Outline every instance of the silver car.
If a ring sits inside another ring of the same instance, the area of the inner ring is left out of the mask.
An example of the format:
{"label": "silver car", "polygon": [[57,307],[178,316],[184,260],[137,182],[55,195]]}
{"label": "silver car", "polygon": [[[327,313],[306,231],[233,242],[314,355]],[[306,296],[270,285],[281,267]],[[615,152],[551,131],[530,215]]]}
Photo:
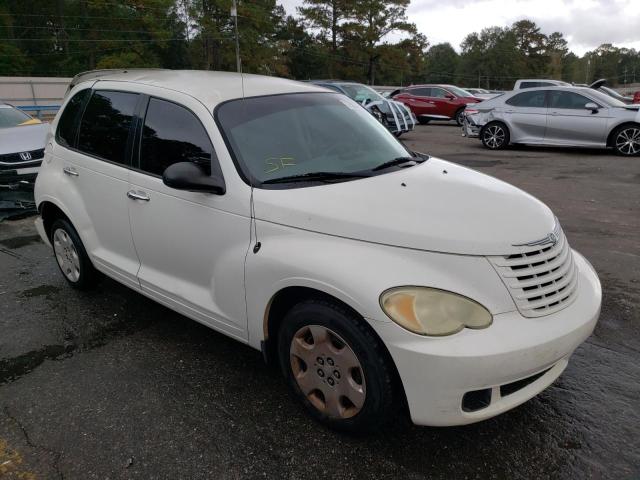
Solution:
{"label": "silver car", "polygon": [[479,137],[485,147],[494,150],[504,148],[511,144],[590,147],[595,148],[614,148],[618,154],[626,156],[640,156],[640,105],[628,105],[598,91],[585,87],[561,87],[530,88],[525,90],[517,90],[466,108],[463,126],[463,137]]}

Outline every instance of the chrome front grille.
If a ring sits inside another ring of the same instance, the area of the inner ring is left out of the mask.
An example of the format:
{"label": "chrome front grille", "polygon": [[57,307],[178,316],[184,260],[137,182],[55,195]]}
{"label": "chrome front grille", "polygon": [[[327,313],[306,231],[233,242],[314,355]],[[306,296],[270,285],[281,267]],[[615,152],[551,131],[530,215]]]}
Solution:
{"label": "chrome front grille", "polygon": [[556,244],[546,246],[542,245],[533,247],[520,253],[504,256],[489,256],[489,260],[500,276],[507,287],[520,313],[527,317],[538,317],[553,313],[566,307],[574,300],[577,288],[578,277],[571,249],[563,232],[559,230]]}

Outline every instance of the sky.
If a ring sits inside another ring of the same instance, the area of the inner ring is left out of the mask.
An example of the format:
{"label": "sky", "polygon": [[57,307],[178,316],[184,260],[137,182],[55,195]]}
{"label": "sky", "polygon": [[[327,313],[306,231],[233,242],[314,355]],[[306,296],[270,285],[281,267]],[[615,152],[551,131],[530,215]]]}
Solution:
{"label": "sky", "polygon": [[[412,0],[407,12],[409,20],[417,25],[419,31],[426,35],[431,45],[448,41],[457,51],[464,37],[469,33],[493,26],[507,26],[518,20],[525,18],[532,20],[540,26],[543,33],[549,34],[555,31],[562,31],[571,51],[580,56],[603,43],[611,43],[618,47],[634,48],[640,51],[640,0]],[[295,7],[302,4],[302,0],[278,0],[290,14],[295,14]]]}

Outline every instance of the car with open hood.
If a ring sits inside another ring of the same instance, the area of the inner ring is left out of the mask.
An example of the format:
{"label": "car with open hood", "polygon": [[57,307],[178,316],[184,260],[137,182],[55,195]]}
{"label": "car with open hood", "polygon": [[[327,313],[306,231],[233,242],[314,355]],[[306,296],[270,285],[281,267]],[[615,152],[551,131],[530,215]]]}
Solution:
{"label": "car with open hood", "polygon": [[398,137],[415,129],[416,119],[410,110],[401,103],[385,97],[370,87],[366,85],[354,82],[335,80],[315,80],[311,83],[336,91],[345,95],[358,103],[370,113],[392,133]]}
{"label": "car with open hood", "polygon": [[3,188],[32,190],[43,156],[49,125],[8,104],[0,103],[0,184]]}
{"label": "car with open hood", "polygon": [[109,74],[78,79],[52,125],[54,132],[36,183],[35,198],[40,214],[36,224],[43,239],[51,245],[56,264],[71,288],[88,289],[99,280],[99,272],[188,317],[256,349],[280,368],[293,394],[312,417],[338,430],[361,431],[377,428],[404,410],[417,425],[463,425],[495,416],[521,404],[546,388],[564,371],[574,350],[592,333],[598,319],[602,292],[596,272],[584,257],[572,249],[558,219],[545,204],[507,183],[458,165],[409,150],[354,100],[313,84],[232,72],[156,71]]}

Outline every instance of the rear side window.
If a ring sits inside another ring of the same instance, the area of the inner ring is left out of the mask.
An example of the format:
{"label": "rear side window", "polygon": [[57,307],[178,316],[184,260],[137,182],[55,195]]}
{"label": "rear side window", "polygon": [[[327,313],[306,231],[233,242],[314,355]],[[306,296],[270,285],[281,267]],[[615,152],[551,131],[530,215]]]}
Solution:
{"label": "rear side window", "polygon": [[586,104],[592,102],[590,99],[574,92],[556,91],[552,91],[549,95],[549,102],[550,108],[567,109],[584,109]]}
{"label": "rear side window", "polygon": [[56,133],[56,141],[61,145],[71,147],[75,146],[75,142],[78,124],[82,110],[91,93],[91,89],[85,89],[76,93],[67,104],[59,120]]}
{"label": "rear side window", "polygon": [[127,144],[131,128],[132,121],[139,94],[115,91],[94,91],[88,103],[81,121],[77,148],[83,152],[120,164],[126,164]]}
{"label": "rear side window", "polygon": [[427,97],[431,96],[431,89],[429,88],[414,88],[416,89],[412,89],[408,90],[408,93],[415,96],[422,96]]}
{"label": "rear side window", "polygon": [[546,91],[542,90],[543,91],[534,91],[526,92],[518,94],[507,100],[505,103],[509,105],[521,107],[538,108],[545,108],[545,103]]}
{"label": "rear side window", "polygon": [[[212,161],[215,157],[213,147],[206,131],[196,116],[189,110],[172,102],[151,98],[147,109],[141,141],[140,154],[140,169],[152,174],[161,176],[166,168],[177,162],[192,162],[198,164],[209,174],[211,173]],[[216,161],[213,169],[216,174],[221,175]]]}

